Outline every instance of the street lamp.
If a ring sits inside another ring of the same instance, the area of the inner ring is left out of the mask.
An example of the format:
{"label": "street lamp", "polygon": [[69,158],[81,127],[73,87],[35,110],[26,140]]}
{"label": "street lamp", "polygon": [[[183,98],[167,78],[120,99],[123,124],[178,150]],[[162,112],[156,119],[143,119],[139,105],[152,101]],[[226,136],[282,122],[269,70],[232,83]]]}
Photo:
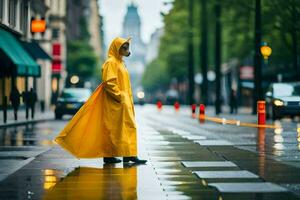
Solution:
{"label": "street lamp", "polygon": [[261,53],[264,59],[264,60],[268,60],[268,59],[272,52],[272,49],[266,44],[268,43],[265,43],[261,46],[260,51]]}
{"label": "street lamp", "polygon": [[70,82],[74,85],[78,83],[79,81],[79,77],[77,75],[73,75],[70,79]]}

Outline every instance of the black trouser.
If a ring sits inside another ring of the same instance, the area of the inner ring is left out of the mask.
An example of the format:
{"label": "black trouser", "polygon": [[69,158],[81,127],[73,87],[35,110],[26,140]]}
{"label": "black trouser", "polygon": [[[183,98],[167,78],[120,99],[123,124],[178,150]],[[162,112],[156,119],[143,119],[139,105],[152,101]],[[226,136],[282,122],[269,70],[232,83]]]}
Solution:
{"label": "black trouser", "polygon": [[233,114],[233,113],[237,114],[238,110],[238,108],[237,104],[231,104],[230,107],[230,113]]}
{"label": "black trouser", "polygon": [[34,118],[35,106],[34,105],[30,105],[31,113],[31,118],[33,119]]}
{"label": "black trouser", "polygon": [[16,121],[17,119],[18,106],[13,106],[14,118]]}

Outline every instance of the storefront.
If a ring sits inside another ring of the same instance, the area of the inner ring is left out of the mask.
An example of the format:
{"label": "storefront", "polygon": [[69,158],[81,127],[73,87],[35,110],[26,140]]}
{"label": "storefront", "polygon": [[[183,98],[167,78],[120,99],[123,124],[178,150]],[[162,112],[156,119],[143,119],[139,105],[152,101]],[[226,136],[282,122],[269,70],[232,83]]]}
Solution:
{"label": "storefront", "polygon": [[12,87],[16,86],[21,94],[24,91],[29,89],[29,82],[33,82],[34,78],[40,77],[41,73],[40,67],[34,60],[30,55],[24,48],[19,39],[10,32],[0,27],[0,86],[1,90],[0,95],[0,101],[3,106],[4,97],[10,98],[9,97]]}

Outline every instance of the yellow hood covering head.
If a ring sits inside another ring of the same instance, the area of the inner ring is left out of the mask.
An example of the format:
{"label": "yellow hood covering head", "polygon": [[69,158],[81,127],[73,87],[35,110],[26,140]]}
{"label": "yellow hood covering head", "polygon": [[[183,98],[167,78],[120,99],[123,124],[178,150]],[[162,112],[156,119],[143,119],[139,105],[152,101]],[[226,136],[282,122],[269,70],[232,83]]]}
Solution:
{"label": "yellow hood covering head", "polygon": [[130,43],[131,39],[132,38],[125,39],[120,37],[116,37],[112,42],[109,48],[108,54],[108,58],[113,57],[120,59],[121,59],[122,56],[119,54],[119,50],[121,46],[125,43]]}

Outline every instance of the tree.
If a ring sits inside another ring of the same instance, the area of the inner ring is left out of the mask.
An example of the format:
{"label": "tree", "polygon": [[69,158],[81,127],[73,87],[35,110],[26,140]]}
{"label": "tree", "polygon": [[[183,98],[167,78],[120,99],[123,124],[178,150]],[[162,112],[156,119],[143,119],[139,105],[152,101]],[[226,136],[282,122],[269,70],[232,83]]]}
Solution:
{"label": "tree", "polygon": [[[92,78],[96,76],[99,80],[100,72],[100,71],[97,66],[99,66],[100,61],[98,56],[96,56],[90,44],[89,45],[90,35],[88,31],[86,19],[82,16],[79,21],[79,24],[81,32],[79,37],[75,40],[68,40],[67,43],[67,68],[68,76],[71,77],[72,75],[76,75],[80,77],[81,83]],[[69,81],[68,77],[66,81],[67,81],[66,85],[69,85]]]}
{"label": "tree", "polygon": [[162,90],[167,88],[168,83],[170,79],[170,77],[167,72],[166,65],[162,60],[156,59],[155,59],[148,65],[145,72],[143,76],[142,83],[145,90],[152,93],[156,91],[157,90],[162,89]]}

